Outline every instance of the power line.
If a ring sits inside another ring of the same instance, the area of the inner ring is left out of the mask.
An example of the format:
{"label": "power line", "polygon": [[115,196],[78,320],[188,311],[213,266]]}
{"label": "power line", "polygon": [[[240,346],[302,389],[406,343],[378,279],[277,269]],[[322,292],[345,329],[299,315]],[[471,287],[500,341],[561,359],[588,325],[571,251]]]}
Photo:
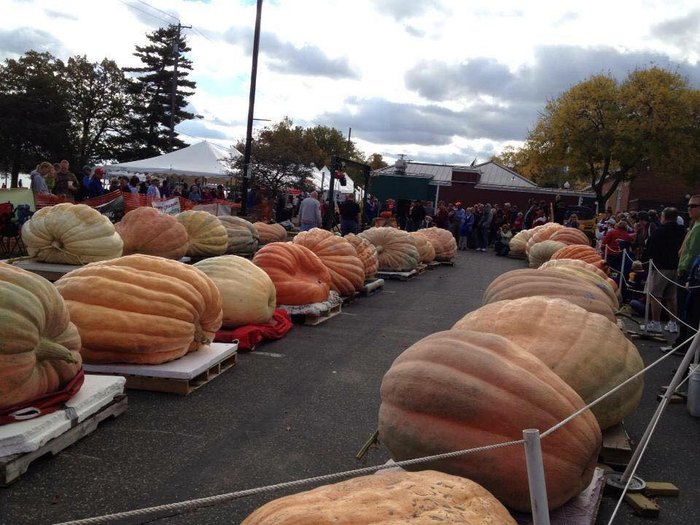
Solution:
{"label": "power line", "polygon": [[192,30],[207,40],[211,42],[213,41],[203,33],[196,28],[195,27],[191,27]]}
{"label": "power line", "polygon": [[178,21],[179,23],[180,19],[171,14],[153,6],[142,0],[135,0],[140,3],[149,7]]}
{"label": "power line", "polygon": [[171,23],[167,20],[166,20],[147,11],[140,9],[132,4],[127,3],[125,0],[119,0],[120,2],[129,8],[135,10],[159,20],[167,24]]}

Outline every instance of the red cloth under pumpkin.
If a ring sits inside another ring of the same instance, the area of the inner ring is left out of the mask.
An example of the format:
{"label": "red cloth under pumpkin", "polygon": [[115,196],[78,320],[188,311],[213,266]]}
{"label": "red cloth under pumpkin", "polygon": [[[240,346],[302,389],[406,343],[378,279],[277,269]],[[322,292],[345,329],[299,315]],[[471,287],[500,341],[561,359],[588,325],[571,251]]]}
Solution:
{"label": "red cloth under pumpkin", "polygon": [[17,422],[34,418],[51,413],[62,408],[64,403],[73,397],[80,389],[84,381],[84,369],[81,367],[78,373],[66,384],[62,390],[45,394],[25,402],[20,405],[0,410],[0,425]]}
{"label": "red cloth under pumpkin", "polygon": [[238,350],[253,350],[258,343],[264,340],[273,339],[280,339],[292,328],[293,324],[289,315],[284,309],[275,309],[272,319],[268,323],[247,325],[232,329],[223,328],[216,333],[214,340],[217,342],[222,342],[227,343],[237,339],[239,341]]}

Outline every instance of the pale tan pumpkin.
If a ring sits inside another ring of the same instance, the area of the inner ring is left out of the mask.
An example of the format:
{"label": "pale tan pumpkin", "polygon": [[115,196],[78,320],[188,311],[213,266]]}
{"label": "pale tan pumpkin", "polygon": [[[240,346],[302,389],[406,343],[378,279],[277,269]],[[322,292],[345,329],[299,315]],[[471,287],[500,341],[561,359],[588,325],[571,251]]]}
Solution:
{"label": "pale tan pumpkin", "polygon": [[259,235],[257,229],[248,221],[242,218],[234,216],[218,216],[219,219],[227,230],[228,240],[227,254],[243,256],[252,256],[257,250],[259,246]]}
{"label": "pale tan pumpkin", "polygon": [[82,204],[62,203],[40,209],[22,226],[22,239],[30,256],[41,262],[75,265],[116,258],[122,255],[123,241],[108,218],[89,206]]}
{"label": "pale tan pumpkin", "polygon": [[376,247],[379,260],[379,271],[405,272],[410,271],[416,268],[420,261],[418,251],[416,247],[416,242],[411,235],[404,231],[390,227],[373,227],[358,234],[360,238],[365,238]]}
{"label": "pale tan pumpkin", "polygon": [[0,261],[0,409],[17,407],[37,397],[60,390],[80,371],[82,364],[80,353],[81,341],[77,328],[70,320],[68,311],[62,298],[53,285],[47,279]]}
{"label": "pale tan pumpkin", "polygon": [[409,232],[416,242],[416,246],[419,253],[421,263],[429,263],[434,261],[436,257],[436,253],[431,241],[430,241],[426,235],[423,235],[418,232]]}
{"label": "pale tan pumpkin", "polygon": [[531,268],[537,268],[549,260],[555,252],[564,247],[567,246],[565,243],[552,240],[545,240],[531,246],[528,253],[528,263]]}
{"label": "pale tan pumpkin", "polygon": [[467,479],[434,471],[409,472],[398,471],[360,477],[274,500],[261,507],[243,521],[243,525],[397,525],[401,523],[467,525],[516,525],[515,521],[504,506],[488,491],[476,483]]}
{"label": "pale tan pumpkin", "polygon": [[196,258],[203,257],[211,257],[225,254],[228,247],[228,235],[226,229],[217,216],[205,211],[191,210],[177,214],[176,218],[187,230],[189,241],[187,256]]}
{"label": "pale tan pumpkin", "polygon": [[141,206],[126,213],[120,222],[114,225],[124,243],[123,255],[138,253],[158,256],[178,260],[186,255],[189,243],[188,233],[184,226],[173,216],[165,214],[152,207],[146,206]]}
{"label": "pale tan pumpkin", "polygon": [[364,266],[352,244],[344,238],[337,236],[326,230],[315,228],[298,233],[292,243],[306,247],[316,254],[328,269],[331,277],[331,289],[337,292],[342,296],[349,296],[363,286],[365,275]]}
{"label": "pale tan pumpkin", "polygon": [[365,279],[371,279],[376,275],[378,268],[379,261],[376,247],[366,239],[360,237],[355,234],[349,233],[344,238],[350,242],[354,247],[358,256],[363,263],[365,274]]}
{"label": "pale tan pumpkin", "polygon": [[512,255],[525,255],[526,245],[534,230],[530,229],[528,230],[522,230],[513,236],[509,242],[509,253]]}
{"label": "pale tan pumpkin", "polygon": [[223,326],[231,328],[245,325],[266,323],[272,318],[276,304],[276,293],[274,284],[267,273],[247,259],[234,255],[225,255],[204,259],[194,265],[214,281],[221,295],[223,306]]}
{"label": "pale tan pumpkin", "polygon": [[[488,304],[468,314],[455,324],[453,329],[472,330],[500,335],[515,343],[540,359],[580,395],[584,402],[590,403],[642,370],[644,365],[638,350],[624,335],[616,324],[603,316],[589,312],[566,300],[540,296],[535,296]],[[643,378],[638,378],[591,408],[602,429],[613,426],[635,410],[639,403],[643,389]]]}
{"label": "pale tan pumpkin", "polygon": [[258,232],[260,245],[268,244],[274,242],[285,242],[287,239],[287,232],[285,228],[279,224],[269,224],[262,222],[256,222],[252,224]]}
{"label": "pale tan pumpkin", "polygon": [[577,245],[590,246],[590,240],[586,234],[578,228],[566,227],[556,231],[550,236],[550,240],[562,242],[567,245]]}
{"label": "pale tan pumpkin", "polygon": [[574,275],[585,279],[594,284],[606,292],[614,304],[619,308],[619,302],[617,292],[617,284],[607,276],[607,274],[595,266],[584,261],[571,259],[552,259],[541,265],[538,269],[556,271],[568,275]]}
{"label": "pale tan pumpkin", "polygon": [[215,283],[200,270],[190,265],[159,257],[138,254],[91,264],[72,271],[60,278],[55,285],[67,304],[71,318],[79,330],[82,341],[81,355],[87,363],[124,363],[157,364],[178,358],[211,342],[222,321],[222,299]]}
{"label": "pale tan pumpkin", "polygon": [[435,261],[453,261],[457,251],[457,245],[454,237],[450,231],[442,228],[432,227],[421,229],[414,233],[417,235],[423,235],[429,240],[433,247],[435,252]]}
{"label": "pale tan pumpkin", "polygon": [[547,223],[532,229],[532,234],[529,238],[526,245],[526,255],[529,255],[529,251],[532,246],[538,243],[549,239],[555,232],[564,228],[563,224],[555,223]]}

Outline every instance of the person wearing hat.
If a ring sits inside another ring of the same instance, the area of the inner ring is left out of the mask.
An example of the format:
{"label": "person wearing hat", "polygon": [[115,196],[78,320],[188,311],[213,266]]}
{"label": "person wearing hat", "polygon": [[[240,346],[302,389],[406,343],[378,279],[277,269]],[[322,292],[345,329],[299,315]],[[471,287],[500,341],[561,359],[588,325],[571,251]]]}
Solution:
{"label": "person wearing hat", "polygon": [[146,194],[148,196],[156,198],[161,198],[160,190],[159,187],[161,182],[159,178],[155,177],[151,177],[150,179],[148,188]]}
{"label": "person wearing hat", "polygon": [[96,167],[91,177],[88,184],[87,191],[87,197],[92,198],[103,195],[105,191],[102,182],[105,171],[102,167]]}

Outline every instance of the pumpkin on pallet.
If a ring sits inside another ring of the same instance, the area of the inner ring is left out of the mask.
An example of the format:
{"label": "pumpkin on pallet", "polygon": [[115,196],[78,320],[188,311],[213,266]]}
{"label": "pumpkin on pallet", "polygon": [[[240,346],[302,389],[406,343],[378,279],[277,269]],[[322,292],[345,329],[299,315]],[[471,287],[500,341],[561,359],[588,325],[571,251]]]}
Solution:
{"label": "pumpkin on pallet", "polygon": [[228,328],[234,328],[245,325],[267,323],[273,316],[276,304],[276,293],[274,284],[268,275],[260,268],[247,259],[234,255],[225,255],[205,259],[193,265],[214,281],[221,295],[223,312],[222,326]]}
{"label": "pumpkin on pallet", "polygon": [[330,274],[327,268],[316,254],[304,246],[288,242],[275,242],[263,246],[256,254],[253,259],[253,263],[263,269],[271,279],[276,288],[277,305],[305,305],[327,301],[330,295],[331,279]]}
{"label": "pumpkin on pallet", "polygon": [[448,262],[453,260],[457,251],[457,245],[454,237],[450,231],[442,228],[432,227],[418,230],[415,234],[424,236],[429,240],[435,251],[435,261],[444,262]]}
{"label": "pumpkin on pallet", "polygon": [[287,230],[279,224],[269,224],[262,222],[257,222],[253,223],[258,233],[260,246],[274,242],[285,242],[287,239]]}
{"label": "pumpkin on pallet", "polygon": [[218,216],[219,219],[225,228],[227,233],[228,239],[227,254],[249,257],[253,255],[257,250],[260,244],[258,231],[250,222],[242,218],[234,216]]}
{"label": "pumpkin on pallet", "polygon": [[119,363],[158,364],[173,360],[195,351],[211,342],[222,321],[222,300],[215,283],[200,270],[190,265],[159,257],[137,254],[88,265],[69,272],[54,283],[67,304],[71,318],[77,327],[82,340],[81,354],[86,363]]}
{"label": "pumpkin on pallet", "polygon": [[452,525],[496,524],[501,525],[517,525],[508,511],[492,494],[475,482],[456,476],[434,471],[407,472],[399,471],[359,477],[273,500],[255,511],[243,521],[241,525],[294,525],[301,524],[330,525],[366,525],[382,523],[448,523]]}
{"label": "pumpkin on pallet", "polygon": [[355,248],[357,256],[359,257],[363,264],[365,275],[365,280],[372,279],[377,273],[379,261],[376,247],[366,239],[358,236],[355,234],[351,233],[343,237]]}
{"label": "pumpkin on pallet", "polygon": [[80,353],[81,341],[77,328],[71,321],[63,298],[48,280],[24,270],[0,261],[0,409],[18,407],[40,396],[60,391],[78,374],[82,366]]}
{"label": "pumpkin on pallet", "polygon": [[484,293],[482,299],[483,305],[499,301],[518,299],[523,297],[542,296],[565,299],[583,308],[587,311],[605,316],[612,322],[616,321],[615,312],[618,306],[617,301],[613,301],[607,293],[591,282],[581,277],[548,270],[520,269],[503,273],[491,282]]}
{"label": "pumpkin on pallet", "polygon": [[310,230],[298,233],[292,243],[306,247],[316,254],[328,269],[331,279],[331,289],[337,292],[342,296],[350,296],[364,284],[365,276],[364,266],[352,244],[344,238],[333,234],[329,231],[318,228],[314,228]]}
{"label": "pumpkin on pallet", "polygon": [[431,241],[430,241],[426,235],[423,235],[418,232],[410,232],[409,234],[412,236],[416,243],[417,248],[419,253],[420,262],[426,264],[434,261],[436,257],[436,253]]}
{"label": "pumpkin on pallet", "polygon": [[22,226],[22,239],[26,246],[29,256],[40,262],[77,265],[116,258],[122,255],[123,241],[108,218],[89,206],[83,204],[62,203],[40,209]]}
{"label": "pumpkin on pallet", "polygon": [[[454,325],[453,329],[484,332],[501,335],[536,356],[570,386],[587,404],[597,399],[642,370],[645,366],[635,345],[629,341],[615,323],[601,315],[589,312],[566,300],[540,296],[534,296],[488,304],[466,315]],[[636,409],[640,401],[643,389],[643,379],[639,377],[591,408],[601,428],[606,429],[619,423]]]}
{"label": "pumpkin on pallet", "polygon": [[537,268],[547,261],[549,261],[553,253],[566,246],[564,243],[548,239],[549,240],[542,241],[531,246],[528,253],[528,264],[530,268]]}
{"label": "pumpkin on pallet", "polygon": [[137,253],[158,256],[178,260],[186,255],[189,244],[189,237],[186,229],[175,217],[161,212],[155,208],[147,206],[141,206],[126,213],[120,222],[115,224],[115,228],[124,242],[123,255],[129,255]]}
{"label": "pumpkin on pallet", "polygon": [[571,245],[562,248],[553,254],[551,258],[552,260],[565,259],[570,259],[581,260],[590,264],[607,273],[608,269],[607,264],[594,247],[582,245]]}
{"label": "pumpkin on pallet", "polygon": [[[580,397],[539,359],[506,338],[493,334],[470,331],[452,330],[433,334],[412,345],[397,358],[382,380],[379,416],[379,440],[388,448],[394,460],[404,460],[523,439],[522,430],[530,428],[549,429],[585,406]],[[541,441],[549,508],[557,508],[586,488],[592,479],[602,439],[597,421],[588,410]],[[523,445],[513,445],[419,464],[413,467],[432,469],[467,478],[479,483],[508,507],[518,511],[530,511],[530,499]]]}
{"label": "pumpkin on pallet", "polygon": [[228,235],[226,229],[217,216],[205,211],[193,210],[189,210],[177,214],[176,218],[187,230],[189,242],[187,256],[196,258],[217,256],[225,254],[228,246]]}
{"label": "pumpkin on pallet", "polygon": [[415,269],[420,261],[418,251],[416,247],[416,242],[411,235],[404,231],[396,228],[386,227],[372,227],[358,234],[359,237],[366,239],[376,247],[379,260],[379,271],[396,272],[409,272]]}

